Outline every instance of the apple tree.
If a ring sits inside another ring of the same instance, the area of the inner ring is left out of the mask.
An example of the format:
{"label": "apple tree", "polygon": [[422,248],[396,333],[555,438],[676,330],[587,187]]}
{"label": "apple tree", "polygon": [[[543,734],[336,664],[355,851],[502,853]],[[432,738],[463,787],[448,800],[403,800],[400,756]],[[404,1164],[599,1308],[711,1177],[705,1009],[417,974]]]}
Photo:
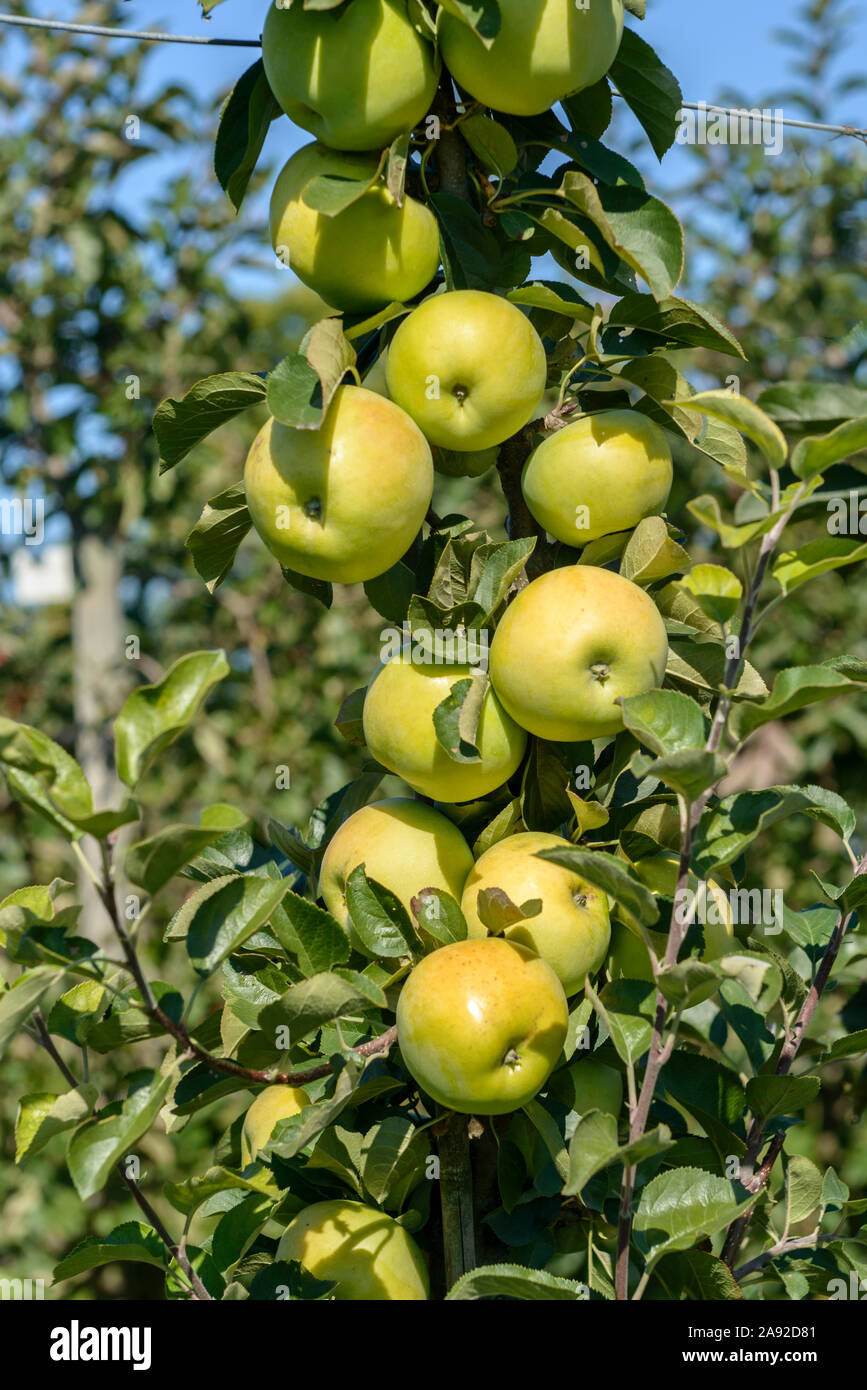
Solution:
{"label": "apple tree", "polygon": [[[725,790],[741,746],[764,726],[831,699],[860,700],[867,663],[843,651],[817,664],[761,671],[749,660],[756,633],[814,578],[864,558],[864,539],[817,525],[801,540],[804,507],[867,447],[867,417],[839,418],[824,432],[800,428],[824,388],[805,380],[761,406],[738,388],[744,349],[720,318],[676,293],[684,271],[684,229],[630,161],[606,141],[616,89],[660,160],[675,141],[682,97],[677,81],[638,30],[644,0],[588,1],[287,0],[266,10],[262,58],[240,77],[221,114],[214,168],[232,206],[240,207],[271,123],[286,114],[314,138],[280,172],[270,206],[276,277],[287,267],[334,306],[288,357],[201,379],[159,405],[152,422],[163,470],[176,469],[216,429],[264,404],[269,419],[250,443],[244,476],[208,500],[186,543],[208,589],[230,584],[238,546],[255,531],[295,592],[329,608],[357,584],[384,625],[367,684],[333,711],[358,773],[299,827],[220,800],[197,818],[142,834],[144,774],[165,765],[229,670],[221,650],[193,650],[125,700],[112,726],[122,805],[99,807],[77,762],[37,728],[0,720],[0,756],[10,793],[47,820],[88,868],[116,945],[83,937],[66,881],[20,887],[0,907],[9,978],[0,999],[0,1046],[22,1029],[57,1063],[57,1093],[22,1096],[17,1131],[20,1162],[64,1134],[69,1170],[82,1201],[120,1181],[136,1198],[143,1218],[71,1250],[54,1273],[59,1282],[117,1258],[164,1269],[168,1296],[201,1299],[804,1299],[863,1268],[859,1202],[831,1166],[786,1147],[828,1066],[867,1050],[845,1007],[863,983],[864,832],[838,792],[812,783]],[[155,1124],[176,1137],[196,1113],[220,1103],[234,1115],[197,1177],[146,1191],[135,1146]],[[792,903],[762,878],[762,842],[789,817],[807,818],[835,837],[835,876],[804,881]],[[450,479],[482,479],[494,469],[505,505],[496,528],[439,508]],[[179,877],[192,887],[164,933],[178,975],[153,979],[144,951],[165,891]],[[674,463],[690,450],[725,484],[667,515]],[[128,1085],[108,1096],[99,1089],[99,1058],[122,1050],[131,1056]],[[699,352],[725,363],[716,388],[696,391],[687,364]],[[712,558],[696,564],[689,546],[697,522]]]}

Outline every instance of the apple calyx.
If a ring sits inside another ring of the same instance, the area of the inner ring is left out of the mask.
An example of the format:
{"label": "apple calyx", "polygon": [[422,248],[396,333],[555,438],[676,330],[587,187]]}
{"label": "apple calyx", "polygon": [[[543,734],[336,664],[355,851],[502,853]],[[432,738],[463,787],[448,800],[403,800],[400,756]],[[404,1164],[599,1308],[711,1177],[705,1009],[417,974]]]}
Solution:
{"label": "apple calyx", "polygon": [[511,1067],[514,1067],[520,1064],[521,1059],[519,1054],[514,1048],[510,1048],[506,1053],[503,1059],[503,1065]]}
{"label": "apple calyx", "polygon": [[305,516],[312,520],[321,520],[323,510],[321,498],[315,497],[310,499],[304,504],[303,509]]}
{"label": "apple calyx", "polygon": [[610,678],[611,672],[609,665],[605,663],[596,663],[590,669],[590,674],[594,680],[603,685]]}
{"label": "apple calyx", "polygon": [[460,405],[462,405],[469,395],[469,389],[465,386],[461,384],[457,384],[452,388],[452,393]]}

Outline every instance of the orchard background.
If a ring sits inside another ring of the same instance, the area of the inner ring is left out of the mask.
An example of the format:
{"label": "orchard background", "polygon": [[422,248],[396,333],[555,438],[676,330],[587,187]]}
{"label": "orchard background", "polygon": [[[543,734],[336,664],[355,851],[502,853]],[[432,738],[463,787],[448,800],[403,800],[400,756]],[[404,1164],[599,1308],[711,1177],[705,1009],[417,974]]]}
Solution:
{"label": "orchard background", "polygon": [[[157,469],[178,439],[151,429],[158,404],[219,373],[268,373],[293,354],[327,307],[274,261],[267,239],[267,199],[279,168],[308,137],[283,118],[272,124],[236,220],[209,157],[222,101],[256,52],[178,48],[173,61],[140,43],[3,29],[0,302],[3,497],[45,498],[46,597],[35,598],[34,549],[3,535],[2,715],[41,730],[79,760],[99,809],[123,805],[108,725],[129,694],[189,652],[224,649],[192,679],[208,704],[134,786],[143,822],[120,825],[113,853],[119,865],[134,841],[198,819],[204,806],[234,806],[238,825],[155,893],[139,949],[145,974],[188,999],[195,979],[183,943],[163,935],[192,886],[227,872],[267,881],[269,862],[310,893],[312,861],[292,841],[292,827],[313,848],[327,819],[403,785],[367,774],[365,753],[333,724],[343,700],[368,681],[401,602],[354,585],[316,594],[290,584],[254,534],[244,540],[228,573],[231,546],[194,557],[186,541],[204,504],[235,484],[267,406],[237,412],[170,470]],[[816,572],[757,630],[748,661],[770,689],[782,669],[826,666],[839,699],[805,677],[802,700],[778,701],[727,770],[715,798],[779,786],[820,788],[824,794],[780,799],[767,825],[741,822],[731,865],[741,886],[784,893],[785,932],[760,944],[739,931],[739,951],[776,954],[687,1014],[636,1172],[638,1190],[667,1175],[711,1174],[693,1223],[641,1278],[661,1233],[634,1247],[627,1291],[657,1298],[808,1298],[865,1271],[858,1235],[867,1174],[862,1126],[867,987],[852,862],[864,854],[864,575],[855,534],[829,536],[828,498],[861,495],[864,440],[852,434],[786,532],[783,551],[805,547]],[[804,4],[768,45],[768,61],[734,89],[692,61],[707,19],[697,17],[680,67],[665,35],[673,6],[651,0],[646,21],[627,15],[627,29],[659,52],[638,62],[658,80],[615,104],[606,130],[604,101],[572,107],[571,124],[626,159],[683,223],[687,254],[679,281],[667,246],[651,272],[657,297],[686,296],[738,337],[743,357],[714,326],[648,332],[623,377],[668,427],[676,481],[666,509],[671,535],[636,554],[654,593],[696,564],[728,565],[749,587],[743,549],[726,550],[712,523],[713,497],[726,520],[754,521],[772,494],[745,505],[736,482],[702,448],[701,417],[660,403],[738,380],[734,401],[760,401],[792,446],[867,415],[863,144],[789,127],[781,150],[677,144],[657,162],[674,137],[680,95],[656,64],[669,63],[688,98],[783,110],[791,118],[842,123],[860,104],[864,83],[845,63],[861,29],[842,2]],[[369,1096],[297,1143],[297,1130],[277,1131],[272,1173],[196,1186],[208,1169],[240,1173],[239,1124],[251,1092],[222,1081],[213,1093],[192,1083],[177,1115],[121,1134],[119,1156],[136,1158],[131,1179],[176,1243],[189,1217],[191,1258],[211,1296],[269,1297],[277,1232],[304,1203],[341,1195],[381,1204],[412,1231],[429,1258],[435,1297],[446,1291],[440,1194],[429,1157],[461,1165],[456,1122],[433,1127],[412,1103],[413,1084],[395,1051],[368,1066]],[[592,1172],[574,1113],[554,1086],[530,1114],[472,1130],[477,1264],[513,1271],[464,1288],[466,1296],[613,1297],[622,1165],[602,1129]],[[15,1142],[19,1098],[61,1094],[57,1067],[32,1036],[9,1030],[2,1066],[2,1276],[48,1279],[59,1264],[61,1298],[164,1297],[167,1253],[138,1204],[118,1175],[69,1174],[65,1144],[89,1125],[86,1108]],[[108,1123],[123,1099],[154,1084],[170,1042],[137,1013],[126,1032],[105,997],[55,1000],[76,985],[61,938],[75,935],[116,957],[111,918],[68,842],[44,748],[28,768],[48,817],[14,791],[22,744],[3,744],[13,776],[0,801],[0,901],[28,884],[76,883],[83,909],[72,934],[74,889],[50,900],[5,903],[3,977],[9,986],[23,970],[54,972],[42,1008],[62,1061]],[[542,281],[569,285],[590,310],[572,320],[556,300],[527,305],[554,363],[545,408],[558,402],[566,333],[596,331],[624,291],[624,261],[609,247],[595,276],[582,281],[569,241],[482,222],[482,203],[504,172],[502,135],[492,157],[460,136],[466,213],[439,202],[448,285],[506,293]],[[515,797],[528,829],[559,830],[606,855],[618,844],[602,825],[572,823],[564,793],[571,769],[548,744],[506,795],[464,825],[471,844]],[[602,1059],[623,1073],[646,1055],[654,991],[614,991],[604,972],[595,980],[601,1009],[573,996],[572,1041],[587,1024]],[[723,1246],[749,1195],[725,1167],[746,1148],[749,1096],[763,1095],[767,1134],[784,1135],[735,1262]],[[766,1083],[840,917],[847,936],[795,1067],[796,1086],[769,1101]],[[435,519],[463,515],[506,542],[503,489],[493,469],[476,478],[436,476]],[[292,1051],[290,1071],[342,1053],[342,1078],[357,1082],[346,1048],[392,1022],[386,1008],[378,1025],[327,1022]],[[583,410],[622,403],[618,364],[571,378]],[[71,6],[68,19],[117,27],[157,27],[143,5]],[[250,17],[227,2],[202,26],[195,7],[173,29],[249,36]],[[673,683],[712,716],[722,668],[697,662],[705,625],[691,677]],[[239,961],[252,975],[257,945],[286,990],[306,972],[297,954],[274,967],[273,938],[248,942]],[[625,828],[630,800],[603,774],[578,796],[610,805],[609,827]],[[216,164],[238,202],[239,124],[225,121]],[[614,754],[621,775],[632,757],[671,751],[636,724]],[[626,870],[606,887],[639,917],[649,904]],[[615,186],[624,169],[595,146],[590,177]],[[193,1005],[197,1021],[221,1003],[219,969]],[[366,372],[384,339],[376,328],[362,334],[359,369]],[[683,973],[670,998],[681,1005],[709,979]],[[749,443],[750,475],[769,488],[761,444]],[[101,1240],[121,1226],[129,1248],[122,1263]],[[433,141],[434,202],[450,176]],[[295,1271],[292,1296],[322,1296]],[[169,1291],[184,1296],[190,1279],[181,1268]],[[614,1150],[630,1139],[625,1105]],[[340,1079],[320,1084],[320,1112]]]}

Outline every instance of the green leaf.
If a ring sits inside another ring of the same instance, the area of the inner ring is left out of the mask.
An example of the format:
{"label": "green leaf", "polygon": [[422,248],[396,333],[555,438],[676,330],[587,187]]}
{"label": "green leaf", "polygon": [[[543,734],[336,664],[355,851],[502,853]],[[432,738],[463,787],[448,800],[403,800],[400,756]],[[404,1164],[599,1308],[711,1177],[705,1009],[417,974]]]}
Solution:
{"label": "green leaf", "polygon": [[391,1115],[373,1126],[362,1138],[360,1153],[360,1175],[366,1190],[378,1205],[391,1205],[393,1209],[424,1176],[426,1161],[430,1150],[428,1138],[408,1116]]}
{"label": "green leaf", "polygon": [[450,695],[434,709],[433,719],[437,740],[452,760],[461,763],[477,763],[481,761],[481,755],[476,745],[480,717],[491,684],[486,671],[478,667],[470,677],[460,679],[452,686]]}
{"label": "green leaf", "polygon": [[160,681],[139,687],[126,700],[115,722],[115,752],[118,775],[129,787],[134,787],[157,756],[175,741],[195,717],[211,689],[230,672],[223,651],[199,651],[179,658]]}
{"label": "green leaf", "polygon": [[557,848],[540,851],[536,857],[556,863],[578,875],[583,879],[604,891],[622,906],[644,926],[651,926],[659,919],[659,910],[654,897],[631,868],[621,860],[600,850],[564,849]]}
{"label": "green leaf", "polygon": [[564,1139],[556,1122],[547,1109],[539,1101],[533,1100],[524,1105],[523,1110],[537,1131],[561,1179],[565,1182],[569,1174],[569,1159]]}
{"label": "green leaf", "polygon": [[10,1040],[28,1019],[43,997],[64,975],[59,969],[40,966],[17,977],[9,988],[0,994],[0,1056],[2,1056]]}
{"label": "green leaf", "polygon": [[586,1296],[581,1285],[573,1281],[536,1269],[525,1268],[519,1265],[502,1264],[480,1267],[465,1275],[456,1282],[446,1296],[446,1301],[464,1301],[491,1298],[531,1301],[577,1301]]}
{"label": "green leaf", "polygon": [[249,937],[267,922],[288,891],[289,884],[283,879],[270,879],[251,874],[234,876],[216,892],[202,899],[189,922],[186,938],[188,955],[195,970],[204,977],[210,974],[230,955],[237,951]]}
{"label": "green leaf", "polygon": [[296,959],[303,974],[307,977],[329,971],[335,966],[345,964],[349,958],[350,946],[348,937],[338,922],[329,914],[314,904],[292,892],[287,892],[271,918],[271,929],[283,948]]}
{"label": "green leaf", "polygon": [[579,1195],[592,1177],[615,1160],[618,1148],[618,1129],[616,1117],[598,1110],[592,1110],[580,1119],[569,1146],[569,1170],[567,1180],[563,1189],[564,1195]]}
{"label": "green leaf", "polygon": [[762,703],[742,702],[734,709],[731,719],[732,727],[738,739],[742,740],[762,724],[780,719],[793,712],[805,707],[859,689],[858,685],[830,668],[822,666],[791,667],[778,674],[771,693]]}
{"label": "green leaf", "polygon": [[481,114],[473,114],[461,121],[458,128],[479,162],[484,168],[502,178],[512,173],[518,162],[518,149],[509,131],[499,122]]}
{"label": "green leaf", "polygon": [[50,1034],[63,1037],[78,1047],[86,1042],[90,1027],[107,1008],[109,997],[108,992],[101,984],[91,980],[86,980],[74,986],[59,997],[53,1006],[45,1023]]}
{"label": "green leaf", "polygon": [[752,1111],[763,1118],[766,1122],[779,1115],[789,1115],[803,1109],[819,1095],[821,1081],[815,1077],[798,1077],[770,1075],[761,1075],[748,1080],[746,1088],[747,1100]]}
{"label": "green leaf", "polygon": [[665,998],[671,1003],[680,1008],[687,1008],[707,997],[707,986],[718,982],[718,974],[715,968],[698,960],[687,959],[661,971],[657,978],[657,986]]}
{"label": "green leaf", "polygon": [[620,571],[623,577],[641,586],[649,585],[669,576],[682,573],[688,568],[690,561],[688,553],[672,539],[668,526],[662,517],[650,517],[642,520],[633,532],[624,550]]}
{"label": "green leaf", "polygon": [[185,458],[195,446],[221,425],[265,399],[266,383],[261,377],[248,372],[231,372],[218,374],[199,381],[179,400],[170,397],[162,401],[154,414],[153,428],[159,448],[161,473],[168,471]]}
{"label": "green leaf", "polygon": [[222,110],[215,144],[214,167],[219,182],[237,212],[240,208],[271,123],[283,114],[271,90],[265,74],[261,57],[239,79]]}
{"label": "green leaf", "polygon": [[646,1234],[653,1247],[652,1263],[666,1252],[687,1249],[703,1238],[709,1238],[726,1227],[755,1201],[742,1187],[723,1178],[696,1168],[684,1167],[660,1174],[651,1180],[643,1190],[635,1217],[635,1229]]}
{"label": "green leaf", "polygon": [[198,521],[186,538],[185,544],[191,553],[196,570],[204,581],[209,592],[213,593],[229,574],[239,547],[252,525],[246,502],[244,483],[240,481],[209,500],[206,504]]}
{"label": "green leaf", "polygon": [[437,941],[447,944],[466,939],[468,930],[466,921],[458,903],[446,892],[433,888],[425,888],[411,900],[412,910],[420,927]]}
{"label": "green leaf", "polygon": [[319,429],[331,402],[348,369],[355,364],[357,354],[343,332],[342,319],[333,316],[314,324],[303,341],[299,352],[283,359],[268,377],[267,405],[274,418],[285,426],[302,429]]}
{"label": "green leaf", "polygon": [[570,169],[564,176],[563,193],[572,205],[597,228],[613,251],[647,282],[654,296],[661,299],[668,297],[682,275],[684,250],[682,229],[674,213],[663,203],[642,189],[624,185],[597,185],[585,174]]}
{"label": "green leaf", "polygon": [[787,1230],[812,1216],[822,1206],[824,1181],[823,1174],[809,1158],[799,1155],[793,1155],[788,1158],[786,1169]]}
{"label": "green leaf", "polygon": [[122,1261],[144,1263],[161,1268],[166,1268],[168,1256],[163,1242],[152,1228],[142,1223],[130,1221],[119,1226],[106,1235],[87,1238],[74,1248],[54,1269],[53,1280],[55,1284],[104,1265]]}
{"label": "green leaf", "polygon": [[[629,294],[624,296],[612,307],[608,320],[609,326],[639,328],[646,332],[657,334],[670,347],[699,347],[733,356],[744,357],[743,349],[732,333],[705,308],[685,298],[671,297],[657,301],[649,294]],[[624,346],[630,341],[626,336]]]}
{"label": "green leaf", "polygon": [[[646,132],[659,160],[675,141],[683,98],[679,82],[659,58],[654,49],[630,28],[625,28],[618,53],[610,70],[610,76],[620,94],[625,100]],[[640,11],[633,9],[634,0],[627,7],[643,19],[644,0],[638,0]]]}
{"label": "green leaf", "polygon": [[737,859],[757,836],[781,820],[799,812],[820,820],[846,839],[850,838],[855,828],[855,816],[840,796],[823,788],[808,785],[801,787],[773,787],[762,790],[737,793],[723,799],[706,815],[697,838],[693,866],[699,875]]}
{"label": "green leaf", "polygon": [[500,30],[501,18],[497,0],[440,0],[441,8],[462,21],[476,33],[486,47],[490,47]]}
{"label": "green leaf", "polygon": [[737,610],[743,595],[743,585],[736,575],[725,567],[713,564],[694,565],[681,582],[686,589],[695,596],[708,616],[721,625],[727,623]]}
{"label": "green leaf", "polygon": [[535,537],[506,542],[496,542],[475,548],[472,556],[467,597],[481,607],[486,615],[485,624],[506,599],[513,582],[524,569],[536,543]]}
{"label": "green leaf", "polygon": [[822,1056],[822,1061],[832,1061],[851,1056],[860,1056],[867,1052],[867,1029],[862,1029],[836,1040]]}
{"label": "green leaf", "polygon": [[366,1013],[372,1009],[386,1007],[386,998],[381,988],[366,976],[347,970],[335,970],[310,977],[295,984],[276,1001],[265,1008],[259,1016],[259,1028],[267,1034],[273,1035],[281,1028],[288,1028],[292,1045],[333,1020]]}
{"label": "green leaf", "polygon": [[753,521],[738,525],[732,525],[723,519],[717,498],[707,493],[687,503],[687,509],[705,526],[719,535],[725,549],[737,549],[772,530],[783,515],[782,510],[768,513]]}
{"label": "green leaf", "polygon": [[[562,103],[574,133],[580,133],[596,139],[601,138],[611,123],[613,112],[613,103],[611,91],[607,78],[603,78],[578,93],[564,99]],[[644,0],[633,0],[633,3],[644,3]]]}
{"label": "green leaf", "polygon": [[413,948],[413,931],[407,915],[398,899],[381,885],[367,878],[364,864],[357,866],[348,877],[346,884],[346,903],[354,929],[365,949],[375,956],[388,959],[409,955]]}
{"label": "green leaf", "polygon": [[708,1252],[700,1250],[686,1250],[663,1256],[655,1267],[653,1278],[644,1299],[662,1298],[672,1301],[688,1300],[705,1301],[743,1300],[743,1294],[731,1270],[725,1263]]}
{"label": "green leaf", "polygon": [[844,422],[853,417],[867,416],[867,389],[830,381],[816,382],[800,381],[796,382],[779,382],[762,392],[757,403],[778,422],[799,426],[828,423],[835,421]]}
{"label": "green leaf", "polygon": [[573,813],[569,789],[579,767],[592,768],[594,761],[593,745],[586,743],[554,743],[533,737],[530,742],[522,782],[520,812],[525,828],[532,831],[553,832],[568,821]]}
{"label": "green leaf", "polygon": [[719,754],[700,749],[687,749],[656,759],[649,759],[636,752],[630,763],[630,771],[640,782],[648,777],[655,777],[692,804],[708,789],[714,786],[725,774],[728,768],[725,759]]}
{"label": "green leaf", "polygon": [[[689,400],[688,410],[720,420],[735,427],[758,447],[771,468],[779,470],[785,463],[787,455],[787,444],[782,432],[772,419],[750,400],[723,389],[700,393]],[[669,401],[670,405],[683,404]]]}
{"label": "green leaf", "polygon": [[26,1157],[32,1157],[43,1149],[55,1135],[77,1125],[90,1114],[98,1098],[98,1087],[87,1084],[83,1084],[64,1094],[42,1093],[23,1095],[19,1102],[15,1125],[16,1153],[14,1162],[19,1163]]}
{"label": "green leaf", "polygon": [[773,567],[772,574],[784,593],[790,593],[803,584],[822,574],[857,562],[867,557],[867,542],[830,536],[802,545],[798,550],[782,552]]}
{"label": "green leaf", "polygon": [[501,934],[511,925],[539,915],[542,907],[540,899],[530,900],[521,906],[516,905],[509,897],[505,891],[497,887],[478,890],[477,899],[477,913],[483,925],[492,933],[496,935]]}
{"label": "green leaf", "polygon": [[623,980],[606,985],[601,994],[601,1001],[605,1011],[605,1026],[609,1029],[611,1041],[622,1061],[628,1065],[636,1062],[648,1051],[652,1038],[652,1027],[651,1018],[656,992],[655,987],[651,983]]}
{"label": "green leaf", "polygon": [[798,478],[806,479],[824,471],[839,462],[847,460],[851,455],[867,448],[867,417],[847,421],[825,436],[811,437],[800,440],[793,451],[791,463],[793,471]]}
{"label": "green leaf", "polygon": [[211,1241],[211,1253],[218,1269],[225,1273],[241,1259],[267,1222],[275,1205],[274,1195],[267,1193],[250,1193],[225,1213],[220,1219],[213,1233]]}
{"label": "green leaf", "polygon": [[626,727],[647,747],[656,754],[666,756],[683,751],[703,748],[706,738],[706,720],[701,708],[686,695],[666,690],[653,690],[643,694],[627,698],[620,702]]}
{"label": "green leaf", "polygon": [[[172,825],[154,835],[130,846],[125,861],[125,871],[130,881],[142,887],[153,896],[175,876],[179,870],[190,862],[225,833],[225,827],[208,828],[185,825]],[[241,817],[241,823],[245,823],[245,818]]]}
{"label": "green leaf", "polygon": [[266,1148],[266,1155],[274,1155],[286,1159],[291,1159],[309,1144],[311,1140],[332,1124],[352,1100],[364,1072],[365,1063],[356,1053],[349,1057],[344,1053],[344,1064],[338,1076],[333,1095],[328,1099],[306,1108],[300,1114],[279,1122],[274,1134]]}
{"label": "green leaf", "polygon": [[81,1200],[85,1201],[102,1189],[112,1168],[150,1127],[163,1105],[174,1083],[176,1074],[172,1069],[162,1075],[156,1074],[150,1082],[139,1087],[123,1104],[119,1113],[105,1119],[95,1119],[81,1126],[72,1137],[67,1158],[70,1173]]}
{"label": "green leaf", "polygon": [[[382,169],[382,161],[362,154],[345,154],[343,167],[348,172],[339,175],[329,174],[315,175],[302,189],[302,200],[310,208],[328,217],[336,216],[361,198],[377,181]],[[356,177],[349,177],[350,170]]]}
{"label": "green leaf", "polygon": [[590,324],[593,318],[593,309],[578,293],[573,287],[561,283],[542,281],[535,281],[508,292],[506,298],[512,303],[545,310]]}
{"label": "green leaf", "polygon": [[80,839],[79,828],[93,818],[93,805],[91,789],[78,763],[57,744],[41,732],[0,715],[0,759],[11,793],[18,799],[44,815],[60,830],[71,838]]}

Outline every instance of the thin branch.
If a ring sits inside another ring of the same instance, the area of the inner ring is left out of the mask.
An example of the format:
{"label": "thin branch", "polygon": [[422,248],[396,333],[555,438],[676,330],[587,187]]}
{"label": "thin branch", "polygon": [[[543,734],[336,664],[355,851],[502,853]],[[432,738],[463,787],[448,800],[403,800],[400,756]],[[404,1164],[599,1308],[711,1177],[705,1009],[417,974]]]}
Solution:
{"label": "thin branch", "polygon": [[161,31],[138,31],[106,26],[65,22],[4,14],[0,14],[0,22],[23,27],[93,36],[132,39],[143,41],[238,47],[261,47],[261,39],[236,39],[169,34]]}
{"label": "thin branch", "polygon": [[169,1232],[135,1181],[127,1175],[120,1161],[115,1167],[140,1209],[163,1243],[169,1253],[176,1261],[190,1282],[194,1298],[198,1301],[214,1301],[202,1283],[191,1263],[183,1246],[174,1242]]}
{"label": "thin branch", "polygon": [[756,1272],[762,1269],[775,1258],[793,1251],[805,1249],[814,1249],[837,1238],[835,1233],[824,1235],[815,1233],[810,1235],[780,1242],[734,1271],[734,1277],[739,1281],[751,1273]]}
{"label": "thin branch", "polygon": [[32,1015],[38,1036],[39,1043],[49,1054],[69,1085],[73,1088],[78,1088],[79,1082],[61,1056],[48,1032],[40,1010],[35,1008]]}

